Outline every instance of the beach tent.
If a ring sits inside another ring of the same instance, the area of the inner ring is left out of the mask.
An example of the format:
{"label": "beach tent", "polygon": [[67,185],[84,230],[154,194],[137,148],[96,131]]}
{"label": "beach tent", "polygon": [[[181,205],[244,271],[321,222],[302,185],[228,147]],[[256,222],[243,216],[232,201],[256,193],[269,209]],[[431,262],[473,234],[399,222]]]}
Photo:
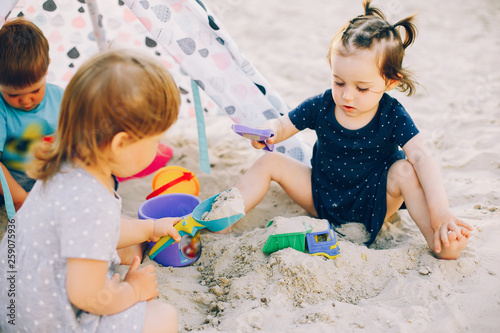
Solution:
{"label": "beach tent", "polygon": [[[190,77],[186,75],[169,55],[150,37],[148,32],[141,23],[125,4],[116,0],[109,1],[59,0],[1,0],[0,5],[0,27],[5,19],[23,16],[36,24],[43,31],[49,42],[51,62],[47,80],[64,88],[81,64],[92,55],[105,48],[111,43],[113,47],[123,47],[138,48],[157,57],[170,71],[181,88],[182,105],[180,117],[194,116],[194,109],[192,101]],[[215,115],[221,110],[201,91],[202,101],[206,114]],[[94,29],[94,23],[92,18],[97,18],[99,29]],[[107,14],[91,13],[91,9],[99,10]]]}
{"label": "beach tent", "polygon": [[[109,45],[121,47],[140,47],[155,55],[169,69],[180,88],[182,96],[181,117],[194,116],[197,104],[203,106],[204,114],[211,115],[225,113],[236,123],[255,127],[267,120],[288,112],[289,108],[279,95],[241,53],[234,42],[208,8],[199,0],[2,0],[0,4],[0,26],[9,18],[23,16],[37,24],[47,37],[50,45],[51,62],[47,81],[65,87],[77,68],[90,56]],[[276,145],[275,149],[307,164],[310,160],[311,150],[298,136]],[[199,86],[202,92],[201,97],[197,93]]]}

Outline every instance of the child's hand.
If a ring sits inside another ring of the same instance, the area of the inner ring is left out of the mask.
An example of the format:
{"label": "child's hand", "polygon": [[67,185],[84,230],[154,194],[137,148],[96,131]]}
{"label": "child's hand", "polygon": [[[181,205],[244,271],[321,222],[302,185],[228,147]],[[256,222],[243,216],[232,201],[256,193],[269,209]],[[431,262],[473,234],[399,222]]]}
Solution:
{"label": "child's hand", "polygon": [[178,223],[182,218],[169,218],[164,218],[155,220],[154,225],[153,232],[149,241],[156,242],[162,237],[168,235],[177,242],[181,241],[181,237],[178,231],[173,226]]}
{"label": "child's hand", "polygon": [[28,193],[26,191],[25,194],[23,198],[13,202],[15,210],[16,211],[17,211],[21,208],[24,203],[24,202],[26,199]]}
{"label": "child's hand", "polygon": [[14,206],[16,211],[18,211],[22,206],[27,197],[28,193],[22,187],[18,186],[19,189],[17,191],[15,190],[11,190],[11,193],[13,201]]}
{"label": "child's hand", "polygon": [[139,268],[140,264],[140,258],[137,256],[135,256],[131,265],[125,277],[124,281],[130,284],[134,290],[136,296],[137,302],[149,300],[159,295],[158,284],[154,270],[154,265],[148,265],[142,268]]}
{"label": "child's hand", "polygon": [[[434,230],[434,235],[433,240],[434,248],[436,253],[440,253],[442,249],[441,248],[441,243],[447,249],[450,245],[450,239],[452,234],[454,240],[462,241],[463,237],[469,237],[469,231],[475,230],[472,226],[454,216],[449,209],[441,211],[438,215],[432,216],[431,214],[431,224]],[[468,229],[466,230],[459,228],[459,226]]]}
{"label": "child's hand", "polygon": [[[278,118],[269,120],[265,122],[257,128],[262,129],[270,129],[274,135],[266,140],[266,144],[270,145],[279,143],[289,138],[299,132],[299,131],[291,121],[287,114]],[[256,141],[252,141],[252,145],[254,148],[261,149],[266,146],[264,143]]]}
{"label": "child's hand", "polygon": [[273,119],[268,121],[264,122],[261,126],[257,127],[258,129],[271,130],[272,136],[264,141],[251,140],[251,143],[253,147],[257,149],[261,149],[265,148],[267,142],[267,145],[271,145],[275,143],[276,139],[276,135],[277,131],[274,125]]}
{"label": "child's hand", "polygon": [[272,138],[269,138],[265,141],[266,143],[265,143],[262,141],[251,140],[251,143],[254,148],[258,149],[262,149],[266,147],[266,144],[267,142],[268,145],[273,144],[275,140],[274,137],[270,137]]}

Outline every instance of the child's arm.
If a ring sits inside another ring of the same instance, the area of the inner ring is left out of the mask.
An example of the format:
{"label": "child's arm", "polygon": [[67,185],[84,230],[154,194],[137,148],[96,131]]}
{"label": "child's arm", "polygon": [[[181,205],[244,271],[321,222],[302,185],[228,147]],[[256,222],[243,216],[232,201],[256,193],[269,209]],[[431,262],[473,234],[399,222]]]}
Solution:
{"label": "child's arm", "polygon": [[454,216],[450,209],[439,167],[433,158],[423,139],[422,134],[418,134],[406,143],[403,149],[409,161],[413,166],[417,175],[424,192],[430,214],[430,220],[434,233],[433,241],[436,253],[441,252],[441,241],[445,247],[449,247],[448,231],[454,231],[457,235],[459,241],[463,236],[458,227],[461,226],[473,231],[472,226]]}
{"label": "child's arm", "polygon": [[164,218],[156,220],[142,220],[123,217],[121,221],[119,241],[118,242],[117,249],[124,248],[133,245],[142,243],[146,241],[151,241],[156,242],[163,236],[170,235],[177,243],[181,238],[178,232],[174,227],[175,224],[180,221],[180,218]]}
{"label": "child's arm", "polygon": [[[22,188],[12,176],[7,168],[0,161],[0,167],[1,167],[7,181],[16,211],[21,207],[25,200],[27,196],[27,192]],[[2,187],[0,185],[0,194],[4,194]],[[1,151],[0,154],[1,157]]]}
{"label": "child's arm", "polygon": [[67,259],[66,285],[66,289],[69,300],[73,305],[82,310],[98,315],[112,315],[128,309],[136,303],[154,298],[159,294],[158,285],[154,271],[154,266],[149,265],[139,269],[140,259],[136,256],[123,282],[121,282],[118,274],[114,274],[112,278],[108,280],[106,276],[109,262],[96,260],[71,258]]}
{"label": "child's arm", "polygon": [[[269,120],[262,124],[259,128],[267,129],[268,128],[272,130],[275,135],[265,141],[270,144],[275,144],[283,141],[289,138],[299,132],[299,131],[293,124],[289,118],[288,113],[278,118]],[[252,140],[252,144],[254,148],[261,149],[267,145],[258,141]]]}

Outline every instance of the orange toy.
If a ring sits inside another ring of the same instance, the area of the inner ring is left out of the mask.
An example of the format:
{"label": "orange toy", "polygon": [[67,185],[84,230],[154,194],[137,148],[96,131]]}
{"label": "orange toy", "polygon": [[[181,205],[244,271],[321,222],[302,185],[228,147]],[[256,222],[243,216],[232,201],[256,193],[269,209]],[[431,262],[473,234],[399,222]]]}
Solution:
{"label": "orange toy", "polygon": [[198,196],[200,187],[199,182],[194,173],[187,169],[177,166],[168,166],[158,170],[155,175],[152,181],[153,192],[146,197],[146,200],[161,194],[174,193],[185,193]]}

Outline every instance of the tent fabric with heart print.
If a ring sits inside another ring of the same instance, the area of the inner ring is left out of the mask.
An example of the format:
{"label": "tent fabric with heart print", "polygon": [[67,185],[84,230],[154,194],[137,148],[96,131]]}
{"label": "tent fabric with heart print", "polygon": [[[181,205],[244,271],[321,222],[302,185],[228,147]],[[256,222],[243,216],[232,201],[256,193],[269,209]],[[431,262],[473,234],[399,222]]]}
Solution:
{"label": "tent fabric with heart print", "polygon": [[[195,115],[191,87],[191,79],[195,81],[201,89],[201,100],[205,115],[227,114],[235,123],[255,127],[267,120],[288,112],[289,108],[279,95],[241,53],[235,43],[207,7],[199,0],[115,0],[111,1],[95,0],[3,0],[0,6],[0,26],[7,19],[18,16],[23,16],[37,24],[49,40],[51,63],[46,81],[65,87],[76,70],[86,59],[99,51],[91,18],[98,20],[98,38],[105,38],[112,47],[139,47],[156,56],[169,69],[180,88],[182,97],[181,118]],[[299,136],[295,136],[275,146],[276,151],[284,153],[308,165],[312,149],[304,143]],[[91,13],[91,5],[95,5],[99,12]]]}

